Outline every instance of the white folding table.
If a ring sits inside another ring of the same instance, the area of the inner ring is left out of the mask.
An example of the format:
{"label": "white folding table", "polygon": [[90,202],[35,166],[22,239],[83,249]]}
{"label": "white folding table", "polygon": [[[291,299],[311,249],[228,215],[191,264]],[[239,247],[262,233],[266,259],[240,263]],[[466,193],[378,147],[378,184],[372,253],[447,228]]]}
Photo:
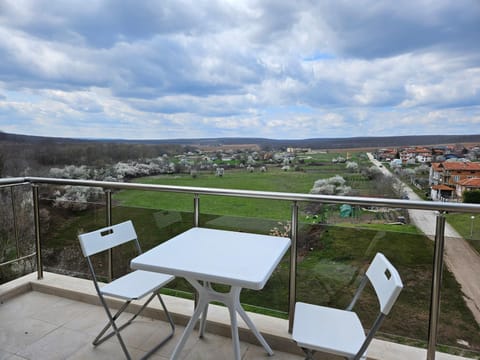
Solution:
{"label": "white folding table", "polygon": [[[228,308],[230,315],[233,346],[235,359],[240,360],[240,348],[236,312],[239,314],[265,349],[269,355],[273,355],[273,351],[243,309],[240,303],[240,293],[243,288],[258,290],[262,289],[278,264],[290,246],[291,241],[289,238],[195,227],[184,232],[142,254],[131,261],[131,268],[137,269],[160,272],[185,278],[196,290],[198,294],[198,301],[194,312],[180,340],[172,354],[171,359],[177,359],[196,323],[203,312],[200,328],[200,337],[204,335],[205,321],[209,303],[213,301],[224,303]],[[226,293],[217,292],[212,288],[211,283],[224,284],[230,286],[230,291]]]}

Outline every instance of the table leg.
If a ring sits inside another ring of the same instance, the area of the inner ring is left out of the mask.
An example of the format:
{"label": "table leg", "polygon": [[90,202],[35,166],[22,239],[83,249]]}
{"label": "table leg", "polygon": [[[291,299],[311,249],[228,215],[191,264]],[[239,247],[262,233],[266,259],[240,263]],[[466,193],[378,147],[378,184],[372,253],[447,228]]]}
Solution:
{"label": "table leg", "polygon": [[237,316],[236,311],[234,306],[231,306],[234,304],[228,304],[229,306],[228,307],[230,316],[231,324],[231,330],[233,346],[234,355],[236,360],[241,360],[240,345],[238,329]]}
{"label": "table leg", "polygon": [[[208,303],[207,303],[204,308],[200,322],[199,335],[200,338],[203,338],[205,332],[207,316],[208,312]],[[204,282],[203,284],[203,288],[207,288],[212,292],[214,292],[210,282]]]}
{"label": "table leg", "polygon": [[237,316],[237,312],[245,322],[269,355],[273,355],[273,351],[260,333],[256,328],[254,324],[242,307],[240,301],[240,297],[241,287],[232,286],[228,293],[223,293],[215,291],[209,283],[201,285],[197,280],[185,278],[198,291],[198,302],[194,312],[180,340],[171,356],[172,360],[177,359],[201,314],[202,316],[200,327],[200,338],[204,335],[206,319],[208,310],[208,304],[212,301],[217,301],[226,305],[229,311],[234,355],[236,360],[241,360],[240,346]]}
{"label": "table leg", "polygon": [[236,310],[256,337],[258,341],[259,341],[266,351],[270,356],[274,355],[273,351],[264,338],[257,329],[252,321],[241,306],[239,302],[238,303],[235,307]]}
{"label": "table leg", "polygon": [[199,299],[196,307],[193,314],[184,331],[170,358],[172,360],[176,360],[179,356],[185,344],[200,316],[205,309],[208,305],[209,300],[208,296],[205,296],[201,285],[197,282],[193,280],[188,280],[197,290],[199,294]]}
{"label": "table leg", "polygon": [[208,302],[204,307],[202,314],[200,325],[199,333],[199,337],[202,338],[203,338],[205,332],[207,316],[208,312]]}

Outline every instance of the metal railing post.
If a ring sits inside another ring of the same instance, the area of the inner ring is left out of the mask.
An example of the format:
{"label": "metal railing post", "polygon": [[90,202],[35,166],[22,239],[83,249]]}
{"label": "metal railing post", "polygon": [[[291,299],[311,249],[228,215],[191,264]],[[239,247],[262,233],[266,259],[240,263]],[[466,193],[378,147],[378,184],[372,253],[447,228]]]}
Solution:
{"label": "metal railing post", "polygon": [[199,195],[200,194],[196,193],[194,195],[194,227],[198,227],[199,225],[199,220],[200,204],[200,200]]}
{"label": "metal railing post", "polygon": [[[194,224],[192,225],[197,228],[199,225],[199,223],[200,201],[199,194],[195,192],[194,197],[194,207],[193,220]],[[195,290],[194,297],[194,307],[196,308],[198,304],[199,298],[198,292],[196,291]],[[203,317],[205,315],[202,315],[202,319]]]}
{"label": "metal railing post", "polygon": [[37,280],[43,279],[43,266],[41,254],[41,243],[40,230],[39,195],[38,184],[32,184],[33,207],[34,219],[35,241],[36,260],[37,266]]}
{"label": "metal railing post", "polygon": [[443,269],[443,258],[444,246],[445,218],[444,213],[438,213],[436,219],[436,228],[434,249],[433,270],[431,294],[431,301],[430,310],[427,355],[427,360],[435,360],[435,355],[437,340],[438,324],[440,309],[440,294]]}
{"label": "metal railing post", "polygon": [[[104,189],[105,196],[106,216],[106,226],[111,226],[112,224],[112,196],[111,198],[112,193],[110,189]],[[107,259],[107,274],[108,280],[110,283],[113,279],[113,257],[112,250],[110,249],[108,250]]]}
{"label": "metal railing post", "polygon": [[298,206],[297,201],[294,201],[292,205],[291,224],[291,239],[290,264],[289,287],[289,332],[292,332],[293,326],[295,304],[296,302],[296,281],[297,259],[297,249],[298,227]]}
{"label": "metal railing post", "polygon": [[19,237],[18,227],[17,225],[16,212],[15,202],[14,195],[13,186],[11,187],[10,188],[11,201],[12,211],[12,216],[14,231],[15,241],[16,251],[17,257],[20,257]]}

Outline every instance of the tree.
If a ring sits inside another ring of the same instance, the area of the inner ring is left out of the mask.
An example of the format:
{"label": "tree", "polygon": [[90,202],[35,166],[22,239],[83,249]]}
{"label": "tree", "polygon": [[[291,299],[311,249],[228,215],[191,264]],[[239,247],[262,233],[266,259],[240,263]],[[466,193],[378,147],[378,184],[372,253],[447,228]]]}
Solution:
{"label": "tree", "polygon": [[103,192],[100,188],[84,186],[68,186],[70,185],[64,187],[64,193],[57,196],[54,202],[54,206],[66,209],[70,209],[74,211],[82,211],[88,208],[88,204],[92,202],[98,201],[102,196]]}
{"label": "tree", "polygon": [[466,203],[480,203],[480,190],[471,190],[469,191],[465,191],[463,194],[463,202]]}
{"label": "tree", "polygon": [[310,193],[314,194],[337,195],[347,195],[351,192],[351,187],[345,185],[346,182],[344,178],[338,175],[327,179],[320,179],[315,182],[312,189],[311,188]]}
{"label": "tree", "polygon": [[383,177],[383,173],[382,172],[377,166],[373,165],[368,168],[365,169],[365,168],[361,171],[364,176],[371,180],[375,180]]}
{"label": "tree", "polygon": [[409,178],[411,183],[414,183],[415,179],[415,177],[416,173],[414,169],[410,168],[407,168],[403,170],[403,174],[404,176]]}
{"label": "tree", "polygon": [[350,170],[352,172],[357,172],[359,167],[357,162],[349,161],[346,164],[346,169]]}
{"label": "tree", "polygon": [[418,174],[429,174],[430,168],[428,165],[424,164],[422,164],[415,168],[415,172]]}

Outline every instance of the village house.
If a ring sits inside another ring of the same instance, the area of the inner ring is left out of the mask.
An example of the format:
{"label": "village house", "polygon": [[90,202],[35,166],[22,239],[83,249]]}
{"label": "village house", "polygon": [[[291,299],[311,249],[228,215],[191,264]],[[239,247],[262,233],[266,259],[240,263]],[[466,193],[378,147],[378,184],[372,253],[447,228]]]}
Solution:
{"label": "village house", "polygon": [[462,198],[465,191],[478,190],[480,190],[480,177],[478,178],[474,178],[466,179],[461,181],[456,184],[456,194],[458,198]]}
{"label": "village house", "polygon": [[429,175],[429,184],[432,185],[437,185],[441,183],[442,181],[442,177],[443,169],[440,165],[442,164],[439,162],[435,162],[431,164]]}
{"label": "village house", "polygon": [[422,147],[419,147],[415,148],[415,158],[416,162],[421,163],[430,163],[432,160],[432,152],[430,149]]}
{"label": "village house", "polygon": [[403,164],[420,163],[430,163],[432,160],[432,150],[424,147],[408,147],[400,150],[399,155],[401,160]]}
{"label": "village house", "polygon": [[429,180],[431,187],[431,196],[432,200],[438,200],[451,199],[456,196],[460,198],[464,192],[459,192],[462,188],[461,186],[457,191],[457,184],[462,183],[466,180],[480,178],[480,162],[450,161],[446,161],[441,163],[433,163],[430,169]]}
{"label": "village house", "polygon": [[400,151],[399,154],[401,160],[404,164],[408,162],[410,159],[414,159],[415,155],[414,150],[413,148],[405,148]]}
{"label": "village house", "polygon": [[376,159],[380,161],[384,161],[389,162],[397,157],[397,153],[398,153],[396,149],[379,149],[375,155],[376,155]]}

